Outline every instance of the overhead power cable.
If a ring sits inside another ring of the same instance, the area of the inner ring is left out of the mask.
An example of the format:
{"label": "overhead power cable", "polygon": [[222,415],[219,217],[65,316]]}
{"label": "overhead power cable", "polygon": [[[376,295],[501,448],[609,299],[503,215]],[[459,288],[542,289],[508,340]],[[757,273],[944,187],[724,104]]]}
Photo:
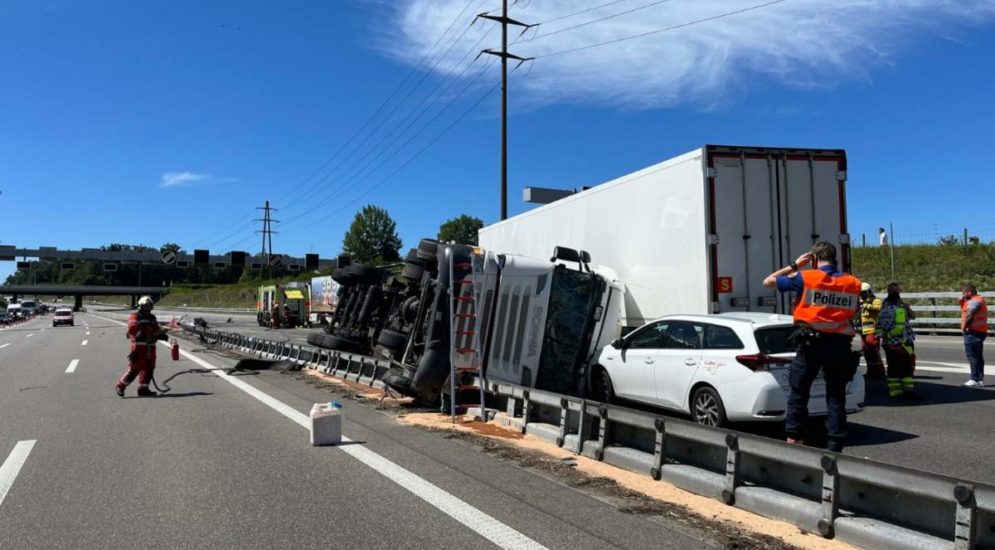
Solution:
{"label": "overhead power cable", "polygon": [[582,23],[549,32],[536,35],[526,39],[521,40],[521,42],[528,42],[559,34],[594,24],[626,15],[665,3],[671,0],[658,0],[647,4],[639,6],[617,13]]}
{"label": "overhead power cable", "polygon": [[[470,107],[454,120],[430,141],[418,151],[395,169],[365,191],[337,209],[325,215],[324,218],[332,217],[346,210],[359,201],[380,187],[422,155],[427,150],[446,134],[461,121],[481,103],[486,98],[499,88],[500,84],[497,83],[480,96]],[[297,228],[294,231],[304,230],[324,222],[324,219],[318,220],[311,224]]]}
{"label": "overhead power cable", "polygon": [[576,16],[626,1],[629,0],[615,0],[587,8],[571,13],[559,16],[536,24],[537,25],[544,25]]}
{"label": "overhead power cable", "polygon": [[226,241],[242,229],[238,228],[234,232],[230,231],[233,227],[241,224],[255,214],[255,209],[251,210],[245,215],[230,224],[222,230],[214,233],[215,234],[222,234],[223,236],[212,241],[203,248],[210,248],[215,245]]}
{"label": "overhead power cable", "polygon": [[588,45],[567,49],[544,55],[536,56],[537,59],[544,58],[576,52],[644,37],[665,32],[672,31],[707,22],[743,13],[760,9],[788,1],[789,0],[773,0],[771,1],[724,13],[684,23],[637,34]]}
{"label": "overhead power cable", "polygon": [[[313,205],[306,211],[297,215],[294,219],[300,219],[326,205],[333,200],[340,197],[348,191],[350,187],[354,187],[360,182],[374,173],[386,164],[392,158],[402,151],[433,124],[467,92],[486,71],[495,58],[491,58],[482,68],[449,102],[415,133],[408,138],[405,142],[395,149],[388,159],[381,163],[378,167],[361,178],[352,180],[345,184],[337,193],[331,194],[323,200]],[[412,159],[401,165],[406,166]],[[323,214],[326,219],[330,214]],[[441,135],[435,138],[432,143],[437,140]],[[483,100],[478,100],[474,105]],[[295,228],[299,230],[304,228]]]}
{"label": "overhead power cable", "polygon": [[286,196],[294,196],[294,192],[316,176],[349,147],[366,129],[398,94],[415,74],[435,52],[436,48],[441,44],[443,40],[455,26],[458,21],[462,19],[474,3],[479,1],[478,8],[487,0],[470,0],[454,19],[450,23],[445,30],[419,61],[407,74],[403,80],[398,84],[388,96],[365,121],[356,132],[351,135],[336,152],[323,162],[321,166],[297,184]]}
{"label": "overhead power cable", "polygon": [[[326,192],[327,197],[337,195],[341,189],[353,181],[368,168],[380,159],[419,121],[430,111],[429,102],[437,97],[443,97],[468,71],[474,65],[472,60],[458,74],[439,81],[433,89],[424,96],[417,106],[411,110],[371,148],[356,161],[358,168],[354,167],[342,175],[339,183],[330,185]],[[457,63],[457,66],[464,63],[471,53],[475,52],[480,43],[492,32],[488,30]],[[377,170],[403,148],[402,146],[374,168],[373,173]],[[314,210],[314,205],[305,212],[297,216],[302,216]],[[322,182],[326,181],[334,171],[322,178]],[[436,97],[436,93],[443,84],[446,85]],[[363,165],[357,164],[366,161]]]}

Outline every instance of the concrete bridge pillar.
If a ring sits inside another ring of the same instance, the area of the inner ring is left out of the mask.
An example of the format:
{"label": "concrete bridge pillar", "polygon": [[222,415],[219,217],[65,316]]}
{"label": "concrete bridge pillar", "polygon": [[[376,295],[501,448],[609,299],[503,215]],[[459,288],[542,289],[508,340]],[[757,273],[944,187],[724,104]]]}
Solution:
{"label": "concrete bridge pillar", "polygon": [[74,297],[74,305],[73,310],[78,312],[82,309],[83,303],[83,296],[81,295],[77,295],[75,296]]}
{"label": "concrete bridge pillar", "polygon": [[135,309],[137,308],[137,304],[138,296],[132,294],[131,299],[131,309]]}

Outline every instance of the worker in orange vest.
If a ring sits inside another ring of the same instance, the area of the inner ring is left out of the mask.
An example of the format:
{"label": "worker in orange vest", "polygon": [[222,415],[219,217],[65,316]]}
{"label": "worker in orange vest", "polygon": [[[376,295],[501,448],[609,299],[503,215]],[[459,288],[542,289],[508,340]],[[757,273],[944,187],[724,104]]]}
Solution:
{"label": "worker in orange vest", "polygon": [[167,339],[166,329],[160,327],[155,316],[151,312],[153,308],[153,302],[150,296],[143,296],[138,302],[138,310],[129,316],[126,335],[130,341],[130,352],[128,356],[128,370],[116,384],[116,392],[119,397],[124,397],[126,387],[138,377],[138,397],[153,397],[157,394],[149,388],[156,360],[156,346],[158,341]]}
{"label": "worker in orange vest", "polygon": [[[787,443],[796,444],[802,442],[808,415],[808,403],[812,384],[819,373],[823,375],[826,385],[828,449],[832,451],[842,451],[847,433],[846,416],[846,386],[852,378],[859,362],[859,355],[852,351],[851,342],[855,332],[851,322],[859,307],[861,282],[858,278],[837,270],[837,253],[835,245],[827,241],[821,241],[814,244],[809,252],[798,257],[796,261],[766,277],[762,284],[767,288],[775,288],[782,293],[793,292],[795,296],[793,315],[796,327],[794,338],[797,348],[796,355],[789,368],[789,394],[785,419]],[[800,270],[810,265],[814,269]]]}
{"label": "worker in orange vest", "polygon": [[970,378],[963,386],[978,388],[984,387],[984,368],[983,347],[988,331],[988,317],[987,306],[984,298],[977,293],[976,287],[972,284],[965,284],[962,289],[962,296],[960,300],[961,316],[960,326],[964,337],[965,350],[970,366],[971,373]]}

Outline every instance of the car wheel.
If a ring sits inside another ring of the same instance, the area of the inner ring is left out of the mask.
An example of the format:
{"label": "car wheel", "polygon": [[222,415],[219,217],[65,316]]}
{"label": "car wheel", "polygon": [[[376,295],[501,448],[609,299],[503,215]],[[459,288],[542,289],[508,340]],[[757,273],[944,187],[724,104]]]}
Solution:
{"label": "car wheel", "polygon": [[699,424],[716,427],[721,427],[727,424],[727,419],[723,404],[716,390],[707,386],[703,386],[695,391],[692,397],[692,404],[691,411],[694,421]]}
{"label": "car wheel", "polygon": [[594,397],[600,399],[603,403],[610,404],[615,401],[615,395],[613,385],[606,369],[599,368],[598,372],[597,387]]}

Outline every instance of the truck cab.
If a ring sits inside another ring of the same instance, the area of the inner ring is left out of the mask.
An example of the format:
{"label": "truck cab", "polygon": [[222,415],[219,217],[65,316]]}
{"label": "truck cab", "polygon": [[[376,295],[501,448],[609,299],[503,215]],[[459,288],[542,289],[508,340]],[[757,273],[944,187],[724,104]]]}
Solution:
{"label": "truck cab", "polygon": [[295,328],[307,322],[309,303],[309,291],[306,283],[292,282],[285,285],[268,285],[259,287],[256,305],[257,309],[257,321],[260,326],[268,327],[273,326],[272,311],[275,305],[278,309],[278,323],[276,327]]}

